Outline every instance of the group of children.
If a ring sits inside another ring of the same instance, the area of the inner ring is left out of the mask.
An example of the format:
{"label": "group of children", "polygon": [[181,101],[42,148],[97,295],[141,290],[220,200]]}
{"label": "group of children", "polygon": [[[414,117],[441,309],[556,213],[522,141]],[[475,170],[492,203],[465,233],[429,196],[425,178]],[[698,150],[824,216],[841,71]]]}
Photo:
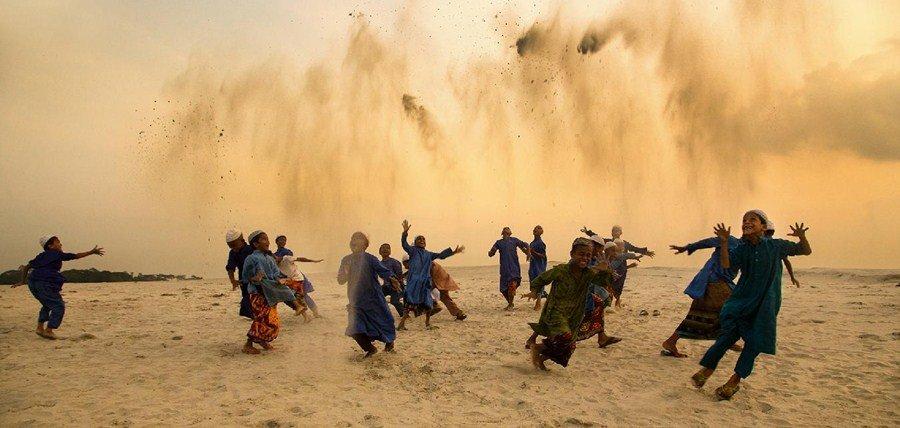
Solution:
{"label": "group of children", "polygon": [[[679,338],[716,340],[700,361],[701,369],[691,377],[695,387],[703,387],[728,349],[741,351],[733,376],[715,392],[719,399],[730,399],[740,388],[740,381],[751,374],[754,360],[761,353],[775,354],[776,320],[781,301],[782,263],[786,266],[792,282],[799,286],[787,257],[811,254],[804,224],[791,225],[791,233],[799,242],[773,238],[775,224],[760,210],[750,210],[742,218],[742,238],[731,237],[730,229],[719,223],[715,229],[716,236],[682,246],[669,246],[677,254],[713,247],[713,255],[684,291],[693,301],[686,317],[662,346],[661,355],[679,358],[688,357],[676,348]],[[521,279],[518,251],[525,253],[529,266],[530,291],[522,297],[535,300],[534,310],[542,310],[541,299],[546,299],[538,322],[529,324],[533,332],[526,342],[534,366],[545,371],[547,359],[566,367],[579,341],[596,336],[601,349],[622,339],[605,334],[604,308],[620,304],[628,269],[644,256],[653,257],[654,252],[622,240],[622,228],[614,225],[611,238],[602,238],[585,227],[581,231],[587,236],[573,240],[569,261],[547,270],[547,248],[542,239],[543,227],[535,226],[530,244],[514,237],[507,226],[487,253],[489,257],[499,254],[500,291],[506,302],[505,310],[512,310]],[[356,341],[368,357],[379,351],[372,342],[384,342],[386,351],[393,351],[397,330],[405,330],[409,318],[425,315],[425,327],[431,329],[431,317],[442,310],[438,299],[457,320],[467,319],[449,294],[460,287],[436,261],[464,252],[462,245],[436,252],[426,249],[426,238],[420,234],[408,243],[410,224],[403,220],[401,242],[405,255],[402,262],[392,258],[390,243],[379,246],[380,259],[368,253],[369,239],[362,231],[352,234],[349,244],[351,253],[341,260],[337,282],[348,286],[348,323],[345,333]],[[269,351],[281,328],[276,304],[285,303],[307,322],[321,316],[312,297],[313,284],[296,263],[324,261],[297,256],[287,246],[286,236],[276,236],[276,252],[271,252],[268,234],[257,229],[245,238],[239,230],[228,230],[225,238],[230,249],[226,269],[233,288],[242,290],[239,314],[252,320],[242,352],[259,355],[259,348]],[[65,279],[60,273],[62,262],[105,253],[101,247],[82,253],[64,253],[58,236],[48,235],[38,240],[43,251],[21,269],[23,279],[12,287],[28,284],[30,291],[41,304],[36,334],[55,340],[54,330],[60,326],[66,308],[60,292]],[[394,307],[401,320],[396,327],[388,303]]]}
{"label": "group of children", "polygon": [[[761,353],[775,354],[777,316],[781,302],[782,263],[786,266],[793,283],[799,286],[787,257],[812,254],[804,224],[795,224],[788,235],[798,238],[798,242],[774,238],[774,224],[762,210],[751,210],[744,214],[742,221],[742,237],[738,239],[730,236],[730,229],[719,223],[714,230],[717,236],[684,246],[671,245],[676,254],[684,252],[691,253],[703,248],[715,248],[713,255],[684,292],[694,299],[688,314],[675,331],[663,344],[662,355],[683,358],[676,346],[678,338],[709,339],[716,340],[700,361],[701,369],[690,378],[697,388],[703,387],[726,352],[731,349],[741,352],[734,371],[727,382],[714,391],[719,400],[729,400],[740,388],[740,381],[751,374],[755,358]],[[576,342],[584,339],[596,329],[600,335],[603,327],[602,307],[611,304],[605,293],[621,294],[622,287],[614,287],[617,270],[613,262],[630,258],[625,254],[608,256],[605,263],[596,261],[600,242],[579,236],[572,244],[569,261],[539,275],[532,280],[527,298],[539,299],[546,285],[552,285],[538,323],[530,323],[533,333],[526,343],[535,367],[547,371],[546,360],[566,366],[576,347]],[[631,251],[652,256],[652,251],[632,246]],[[618,246],[614,238],[613,245],[603,244],[604,248]],[[536,340],[538,336],[545,337],[540,344]],[[736,346],[738,340],[743,340],[744,346]],[[592,238],[597,235],[583,229]],[[733,280],[740,274],[736,285]]]}

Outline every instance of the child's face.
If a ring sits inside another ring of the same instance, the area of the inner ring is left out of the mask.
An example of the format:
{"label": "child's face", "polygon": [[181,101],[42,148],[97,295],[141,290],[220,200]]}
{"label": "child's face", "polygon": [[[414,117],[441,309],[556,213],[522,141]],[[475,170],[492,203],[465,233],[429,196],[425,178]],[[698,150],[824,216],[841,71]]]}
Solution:
{"label": "child's face", "polygon": [[419,236],[415,238],[414,244],[415,246],[421,248],[425,248],[426,246],[426,241],[424,236]]}
{"label": "child's face", "polygon": [[391,246],[387,244],[382,244],[379,249],[379,254],[383,257],[381,258],[386,258],[390,256],[391,254]]}
{"label": "child's face", "polygon": [[234,240],[227,243],[228,247],[231,249],[235,250],[241,248],[245,245],[246,245],[246,241],[244,239],[242,235],[240,238]]}
{"label": "child's face", "polygon": [[742,231],[745,236],[754,236],[761,237],[764,233],[766,228],[761,218],[757,214],[753,213],[748,213],[744,215],[742,225]]}
{"label": "child's face", "polygon": [[533,231],[533,235],[536,237],[540,237],[543,233],[543,228],[540,226],[536,226]]}
{"label": "child's face", "polygon": [[57,238],[53,238],[47,246],[50,250],[60,251],[62,250],[62,246],[61,241]]}
{"label": "child's face", "polygon": [[279,247],[284,247],[286,244],[286,238],[282,237],[278,237],[280,238],[276,239],[276,245]]}
{"label": "child's face", "polygon": [[268,237],[265,233],[261,233],[256,239],[254,248],[261,251],[268,251],[270,244]]}
{"label": "child's face", "polygon": [[404,260],[402,263],[403,267],[408,270],[409,268],[409,262],[408,260]]}
{"label": "child's face", "polygon": [[622,235],[622,231],[621,227],[615,226],[617,227],[613,227],[611,231],[612,237],[613,239],[617,239]]}
{"label": "child's face", "polygon": [[573,261],[578,267],[582,268],[586,268],[590,262],[593,251],[592,247],[586,246],[578,246],[572,251],[571,256]]}

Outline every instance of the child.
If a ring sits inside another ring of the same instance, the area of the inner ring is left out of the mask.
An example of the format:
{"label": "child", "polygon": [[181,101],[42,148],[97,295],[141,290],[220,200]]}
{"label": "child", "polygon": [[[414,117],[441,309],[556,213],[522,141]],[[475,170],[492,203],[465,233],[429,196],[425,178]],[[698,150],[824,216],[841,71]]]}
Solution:
{"label": "child", "polygon": [[[43,251],[27,264],[20,267],[22,274],[21,281],[11,286],[14,288],[23,285],[27,281],[28,287],[33,296],[42,304],[39,313],[36,334],[44,338],[54,340],[58,338],[53,331],[60,327],[65,313],[65,303],[61,295],[62,287],[66,280],[60,273],[63,261],[80,259],[94,254],[102,256],[106,253],[102,248],[96,246],[90,251],[75,254],[62,252],[62,243],[56,235],[45,235],[38,240]],[[32,270],[30,278],[27,274]]]}
{"label": "child", "polygon": [[306,293],[305,288],[306,276],[299,269],[296,264],[298,258],[291,255],[284,255],[275,258],[279,269],[282,275],[288,280],[285,284],[295,292],[296,297],[293,308],[297,316],[303,315],[304,323],[309,323],[312,319],[307,313],[307,306],[304,298]]}
{"label": "child", "polygon": [[265,350],[275,349],[271,344],[277,337],[280,330],[280,321],[276,306],[278,302],[294,303],[297,297],[285,284],[290,281],[283,277],[269,248],[269,238],[262,230],[256,230],[249,235],[249,244],[255,251],[246,258],[243,267],[241,281],[247,284],[251,309],[253,313],[253,321],[247,334],[247,339],[241,351],[247,354],[260,354],[259,350],[255,348],[253,344],[258,344]]}
{"label": "child", "polygon": [[402,224],[403,228],[401,242],[409,257],[409,270],[407,274],[407,282],[404,294],[404,299],[406,307],[404,314],[398,326],[398,330],[405,330],[405,324],[411,313],[416,316],[424,313],[426,317],[425,324],[427,329],[431,329],[430,318],[433,313],[434,301],[431,293],[434,286],[431,275],[431,266],[433,261],[437,259],[445,259],[464,251],[464,247],[458,245],[455,249],[447,248],[439,253],[429,252],[426,248],[426,241],[424,236],[420,235],[414,239],[414,245],[408,245],[408,232],[411,226],[405,219]]}
{"label": "child", "polygon": [[[529,324],[534,332],[533,339],[529,339],[532,361],[535,367],[542,370],[548,370],[544,363],[549,359],[565,367],[575,349],[578,329],[584,317],[586,297],[592,285],[602,285],[610,280],[610,273],[587,267],[592,257],[593,243],[587,238],[576,238],[570,252],[571,259],[568,263],[559,265],[541,274],[530,285],[530,292],[523,297],[535,300],[542,287],[552,284],[550,291],[538,322]],[[546,337],[540,344],[535,342],[537,335]]]}
{"label": "child", "polygon": [[514,300],[517,289],[521,282],[521,271],[519,263],[518,254],[516,250],[519,249],[526,254],[526,260],[530,262],[530,250],[529,245],[517,238],[511,236],[511,231],[509,227],[504,227],[501,232],[502,238],[497,240],[488,252],[488,256],[493,257],[499,250],[500,256],[500,284],[499,288],[502,295],[504,296],[508,303],[504,310],[510,310],[514,309]]}
{"label": "child", "polygon": [[[228,260],[226,266],[226,270],[230,281],[232,285],[232,291],[239,288],[242,296],[238,315],[251,319],[253,318],[252,310],[249,301],[249,294],[247,291],[247,284],[240,281],[244,263],[247,257],[254,251],[252,247],[247,244],[241,232],[235,229],[231,229],[226,232],[226,242],[229,248]],[[237,277],[235,277],[235,271],[237,271]]]}
{"label": "child", "polygon": [[[446,271],[443,267],[436,262],[432,263],[431,273],[434,289],[432,295],[438,294],[438,298],[447,308],[450,314],[460,321],[466,320],[467,316],[456,304],[450,295],[450,291],[454,291],[459,290],[459,286]],[[434,315],[436,311],[431,314]]]}
{"label": "child", "polygon": [[640,260],[643,254],[637,254],[625,251],[624,241],[617,239],[612,241],[615,244],[614,251],[607,260],[611,269],[615,274],[615,278],[612,286],[613,296],[615,300],[615,305],[617,308],[621,306],[620,299],[623,291],[628,269],[638,266],[636,263],[629,264],[627,260]]}
{"label": "child", "polygon": [[[285,235],[281,235],[276,238],[276,244],[278,247],[275,253],[273,254],[279,262],[282,257],[287,256],[292,256],[295,262],[304,262],[319,263],[325,260],[321,259],[316,260],[303,257],[294,257],[294,252],[285,247],[287,241]],[[314,318],[322,318],[318,311],[316,302],[312,298],[310,294],[315,290],[312,283],[306,275],[301,273],[303,276],[303,292],[302,294],[305,306],[309,308],[313,313]]]}
{"label": "child", "polygon": [[[534,239],[529,245],[529,251],[531,256],[528,273],[529,277],[529,281],[532,281],[538,276],[546,270],[548,261],[547,256],[546,245],[542,240],[543,229],[541,225],[536,225],[533,230]],[[542,290],[535,302],[534,309],[536,311],[541,309],[541,298],[546,296],[546,292]]]}
{"label": "child", "polygon": [[365,353],[365,359],[379,352],[372,342],[376,340],[385,343],[384,351],[393,352],[396,333],[394,321],[386,302],[378,278],[391,283],[394,288],[399,290],[400,286],[392,271],[384,266],[376,257],[366,252],[369,244],[368,238],[361,232],[356,232],[351,236],[350,245],[351,253],[342,259],[337,278],[339,284],[347,284],[348,304],[348,325],[344,334],[353,338]]}
{"label": "child", "polygon": [[723,306],[720,317],[721,334],[700,361],[701,369],[691,377],[696,388],[702,387],[714,371],[725,352],[740,339],[744,340],[745,345],[738,359],[734,373],[727,382],[716,390],[716,397],[721,400],[729,400],[740,388],[740,381],[751,374],[755,358],[761,353],[775,354],[777,316],[781,302],[782,259],[787,256],[811,255],[811,248],[806,237],[807,228],[802,223],[792,226],[790,236],[798,237],[799,243],[771,238],[765,235],[768,218],[761,210],[752,210],[745,213],[742,222],[743,239],[731,252],[728,245],[730,229],[719,223],[714,230],[720,239],[720,261],[723,268],[728,269],[733,267],[741,271],[741,275],[733,293]]}
{"label": "child", "polygon": [[379,249],[379,254],[382,258],[381,263],[386,267],[392,271],[393,277],[399,281],[401,290],[397,290],[390,281],[384,281],[382,285],[382,289],[384,296],[388,297],[390,303],[396,310],[399,317],[403,315],[402,291],[404,285],[403,280],[404,276],[401,262],[391,257],[392,249],[389,243],[383,243]]}

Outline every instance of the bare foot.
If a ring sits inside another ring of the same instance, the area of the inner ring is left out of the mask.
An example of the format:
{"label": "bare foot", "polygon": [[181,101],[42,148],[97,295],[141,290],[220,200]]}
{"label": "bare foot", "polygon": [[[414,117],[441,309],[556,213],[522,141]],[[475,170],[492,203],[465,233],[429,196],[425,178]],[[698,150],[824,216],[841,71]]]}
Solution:
{"label": "bare foot", "polygon": [[373,346],[371,350],[366,352],[366,353],[363,358],[368,358],[374,355],[378,352],[378,349]]}
{"label": "bare foot", "polygon": [[537,311],[541,310],[542,305],[540,300],[537,300],[533,308],[536,312]]}
{"label": "bare foot", "polygon": [[260,345],[264,350],[269,351],[274,349],[274,346],[269,343],[265,342],[261,343],[260,344]]}
{"label": "bare foot", "polygon": [[514,305],[513,303],[509,303],[504,309],[504,310],[509,311],[514,310]]}
{"label": "bare foot", "polygon": [[426,330],[435,330],[439,328],[439,327],[429,324],[428,324],[425,326]]}
{"label": "bare foot", "polygon": [[735,344],[730,347],[730,350],[737,352],[741,352],[743,350],[743,346],[736,344]]}
{"label": "bare foot", "polygon": [[662,344],[663,350],[660,355],[673,357],[678,358],[685,358],[689,356],[678,351],[677,347],[672,342],[667,341]]}
{"label": "bare foot", "polygon": [[247,343],[242,347],[242,352],[246,354],[252,354],[250,355],[260,354],[260,351],[254,347],[251,343]]}
{"label": "bare foot", "polygon": [[544,364],[545,358],[541,355],[541,351],[544,345],[538,344],[534,344],[531,348],[531,358],[533,366],[536,368],[543,371],[550,371]]}
{"label": "bare foot", "polygon": [[41,337],[52,340],[56,340],[57,338],[58,337],[54,334],[53,329],[49,328],[45,328],[42,333],[38,333]]}
{"label": "bare foot", "polygon": [[396,329],[399,331],[406,331],[408,330],[404,324],[402,323],[399,325],[398,325]]}
{"label": "bare foot", "polygon": [[598,347],[600,348],[604,348],[611,345],[619,342],[622,341],[622,338],[612,336],[608,336],[605,340],[598,340]]}
{"label": "bare foot", "polygon": [[395,352],[394,345],[394,343],[392,342],[385,344],[384,351],[387,352]]}
{"label": "bare foot", "polygon": [[45,330],[43,324],[44,323],[38,323],[36,330],[36,334],[43,337]]}
{"label": "bare foot", "polygon": [[462,321],[466,319],[467,317],[467,315],[465,314],[460,314],[456,316],[456,318],[458,321]]}

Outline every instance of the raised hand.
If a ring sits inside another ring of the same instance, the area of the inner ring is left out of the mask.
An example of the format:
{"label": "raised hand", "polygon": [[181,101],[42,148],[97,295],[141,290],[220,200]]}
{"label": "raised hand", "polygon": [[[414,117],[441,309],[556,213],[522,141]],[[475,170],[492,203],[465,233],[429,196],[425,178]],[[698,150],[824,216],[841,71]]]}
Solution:
{"label": "raised hand", "polygon": [[806,232],[810,229],[803,223],[796,223],[790,227],[791,231],[787,236],[792,236],[800,238],[804,238]]}
{"label": "raised hand", "polygon": [[102,256],[105,254],[105,250],[102,248],[95,245],[94,249],[91,250],[91,253],[94,254],[101,256]]}
{"label": "raised hand", "polygon": [[727,241],[730,236],[730,227],[726,228],[723,223],[718,223],[714,229],[714,233],[719,237],[722,242]]}
{"label": "raised hand", "polygon": [[465,246],[461,246],[459,245],[453,250],[454,254],[458,254],[464,252],[465,250]]}
{"label": "raised hand", "polygon": [[589,230],[586,226],[583,226],[580,230],[582,233],[587,234]]}
{"label": "raised hand", "polygon": [[687,251],[687,248],[684,246],[670,245],[669,248],[674,251],[674,254],[680,254]]}
{"label": "raised hand", "polygon": [[411,227],[410,223],[406,220],[405,219],[402,223],[402,225],[404,232],[408,232],[409,231]]}
{"label": "raised hand", "polygon": [[655,256],[655,252],[653,251],[648,251],[646,255],[651,258],[653,258]]}

